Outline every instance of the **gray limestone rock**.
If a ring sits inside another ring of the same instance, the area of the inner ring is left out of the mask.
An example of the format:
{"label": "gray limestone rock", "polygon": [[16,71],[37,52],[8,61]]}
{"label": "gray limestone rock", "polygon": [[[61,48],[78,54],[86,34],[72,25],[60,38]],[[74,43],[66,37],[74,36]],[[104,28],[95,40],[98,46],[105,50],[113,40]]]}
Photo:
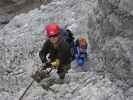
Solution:
{"label": "gray limestone rock", "polygon": [[[50,87],[56,91],[56,93],[49,91],[44,90],[35,82],[27,92],[23,99],[24,100],[132,100],[133,72],[133,31],[132,24],[133,26],[132,7],[132,0],[79,0],[54,0],[45,6],[43,5],[39,8],[32,10],[27,13],[18,15],[13,18],[4,28],[0,30],[0,98],[3,98],[3,100],[17,100],[22,94],[23,88],[24,90],[32,80],[30,77],[31,73],[38,68],[41,62],[38,56],[38,52],[45,41],[46,37],[46,33],[44,32],[44,28],[48,23],[55,22],[59,23],[59,25],[63,27],[67,25],[73,32],[76,38],[82,34],[88,34],[89,40],[91,47],[91,51],[89,54],[88,66],[86,65],[88,68],[87,72],[78,72],[71,69],[66,76],[64,84],[55,84]],[[16,2],[19,0],[13,0]]]}

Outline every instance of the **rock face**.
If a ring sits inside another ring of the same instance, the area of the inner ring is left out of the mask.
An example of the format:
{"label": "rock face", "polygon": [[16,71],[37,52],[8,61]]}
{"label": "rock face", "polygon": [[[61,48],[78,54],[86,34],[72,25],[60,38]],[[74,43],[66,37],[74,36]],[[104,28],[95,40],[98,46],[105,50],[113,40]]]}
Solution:
{"label": "rock face", "polygon": [[37,0],[39,1],[35,0],[1,0],[0,3],[1,5],[6,4],[4,5],[13,4],[19,5],[29,2],[42,2],[40,3],[50,2],[50,0]]}
{"label": "rock face", "polygon": [[[133,20],[132,13],[132,0],[74,0],[54,0],[46,6],[43,5],[39,8],[37,8],[27,13],[18,15],[13,18],[4,28],[0,30],[0,100],[18,100],[25,88],[29,85],[32,80],[30,77],[32,70],[38,66],[41,62],[38,56],[38,52],[46,38],[43,32],[44,28],[48,23],[52,22],[56,22],[63,27],[68,26],[74,33],[75,37],[81,34],[88,34],[90,44],[92,48],[89,57],[88,65],[90,68],[88,72],[76,72],[71,69],[67,75],[64,84],[56,84],[51,87],[56,93],[49,91],[42,90],[35,82],[32,86],[28,91],[23,100],[133,100],[133,78],[132,80],[133,72],[133,36],[133,31],[132,24]],[[12,0],[14,3],[20,0]]]}
{"label": "rock face", "polygon": [[[0,15],[3,14],[13,14],[11,13],[15,14],[13,13],[18,14],[24,12],[26,12],[26,8],[27,10],[29,5],[29,8],[34,8],[34,6],[39,7],[40,4],[44,2],[45,3],[48,1],[44,0],[46,1],[42,0],[43,1],[39,0],[1,0],[0,3]],[[24,11],[21,10],[25,9],[24,10]]]}
{"label": "rock face", "polygon": [[9,22],[14,16],[19,14],[21,13],[25,13],[35,8],[39,8],[41,4],[46,4],[52,1],[53,0],[0,0],[0,29],[4,27],[5,25],[9,23]]}
{"label": "rock face", "polygon": [[[99,54],[100,58],[99,58],[103,65],[100,70],[98,65],[97,68],[101,71],[106,71],[111,75],[110,78],[112,81],[116,82],[117,85],[123,88],[123,90],[128,90],[129,87],[133,85],[132,83],[133,79],[133,53],[132,55],[133,47],[133,17],[132,13],[133,9],[131,5],[133,4],[132,0],[98,0],[98,8],[96,8],[94,9],[94,13],[95,17],[93,18],[93,22],[91,21],[93,24],[90,25],[90,22],[88,25],[91,30],[91,33],[89,34],[90,40],[91,38],[92,51],[97,51],[97,57]],[[126,85],[121,84],[120,85],[118,81],[115,80],[122,80]],[[91,14],[90,17],[91,18]]]}
{"label": "rock face", "polygon": [[104,67],[106,70],[118,76],[118,78],[126,78],[124,79],[132,78],[133,72],[133,53],[132,55],[133,47],[133,24],[133,17],[132,13],[133,9],[131,5],[133,4],[132,0],[112,0],[114,1],[108,0],[98,0],[98,10],[97,7],[94,11],[94,12],[96,16],[94,21],[95,25],[95,29],[93,29],[91,34],[90,35],[90,36],[92,40],[92,47],[95,43],[95,47],[92,48],[97,49],[95,48],[99,49],[103,54]]}
{"label": "rock face", "polygon": [[[66,25],[72,29],[75,33],[75,35],[81,33],[86,33],[88,28],[87,27],[87,21],[88,13],[86,13],[91,7],[87,5],[93,3],[86,1],[82,2],[81,0],[77,2],[78,1],[68,0],[65,1],[63,0],[59,1],[54,1],[46,6],[41,6],[38,10],[38,8],[31,11],[26,14],[21,14],[17,16],[14,17],[4,28],[0,30],[0,82],[0,89],[1,99],[4,95],[5,99],[7,99],[14,100],[14,98],[17,98],[17,93],[21,93],[22,90],[29,84],[32,79],[30,78],[29,74],[32,70],[32,64],[37,63],[41,64],[40,60],[38,57],[38,51],[40,50],[43,43],[45,39],[45,33],[42,33],[46,25],[51,22],[57,22],[63,27]],[[82,13],[85,16],[81,16]],[[81,25],[82,23],[82,27],[78,27]],[[31,94],[28,95],[32,95],[32,92]]]}

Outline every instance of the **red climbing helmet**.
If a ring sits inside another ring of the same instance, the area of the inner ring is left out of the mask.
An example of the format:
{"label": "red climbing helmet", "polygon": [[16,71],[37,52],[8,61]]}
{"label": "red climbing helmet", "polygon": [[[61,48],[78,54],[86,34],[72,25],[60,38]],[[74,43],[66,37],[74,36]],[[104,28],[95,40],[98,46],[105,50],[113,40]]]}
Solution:
{"label": "red climbing helmet", "polygon": [[54,37],[59,35],[60,27],[59,25],[55,23],[50,23],[52,24],[48,24],[46,28],[48,38],[49,37]]}

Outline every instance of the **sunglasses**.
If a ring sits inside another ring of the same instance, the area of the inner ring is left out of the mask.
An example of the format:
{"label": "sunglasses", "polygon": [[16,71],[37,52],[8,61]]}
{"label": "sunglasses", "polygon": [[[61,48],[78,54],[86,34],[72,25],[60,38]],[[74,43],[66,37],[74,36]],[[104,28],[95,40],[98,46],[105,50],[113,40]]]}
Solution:
{"label": "sunglasses", "polygon": [[54,38],[58,36],[60,34],[57,34],[48,36],[50,38]]}
{"label": "sunglasses", "polygon": [[85,45],[80,45],[80,48],[83,49],[87,49],[87,46]]}

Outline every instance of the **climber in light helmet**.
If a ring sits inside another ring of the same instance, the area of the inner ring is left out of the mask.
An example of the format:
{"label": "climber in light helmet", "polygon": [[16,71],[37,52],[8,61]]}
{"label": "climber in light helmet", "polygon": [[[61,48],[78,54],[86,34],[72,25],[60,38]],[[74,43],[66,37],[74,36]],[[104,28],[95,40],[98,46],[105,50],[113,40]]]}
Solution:
{"label": "climber in light helmet", "polygon": [[77,61],[78,65],[82,66],[82,64],[83,66],[87,57],[87,43],[86,39],[82,36],[80,36],[78,40],[77,38],[75,45],[76,45],[75,57]]}

